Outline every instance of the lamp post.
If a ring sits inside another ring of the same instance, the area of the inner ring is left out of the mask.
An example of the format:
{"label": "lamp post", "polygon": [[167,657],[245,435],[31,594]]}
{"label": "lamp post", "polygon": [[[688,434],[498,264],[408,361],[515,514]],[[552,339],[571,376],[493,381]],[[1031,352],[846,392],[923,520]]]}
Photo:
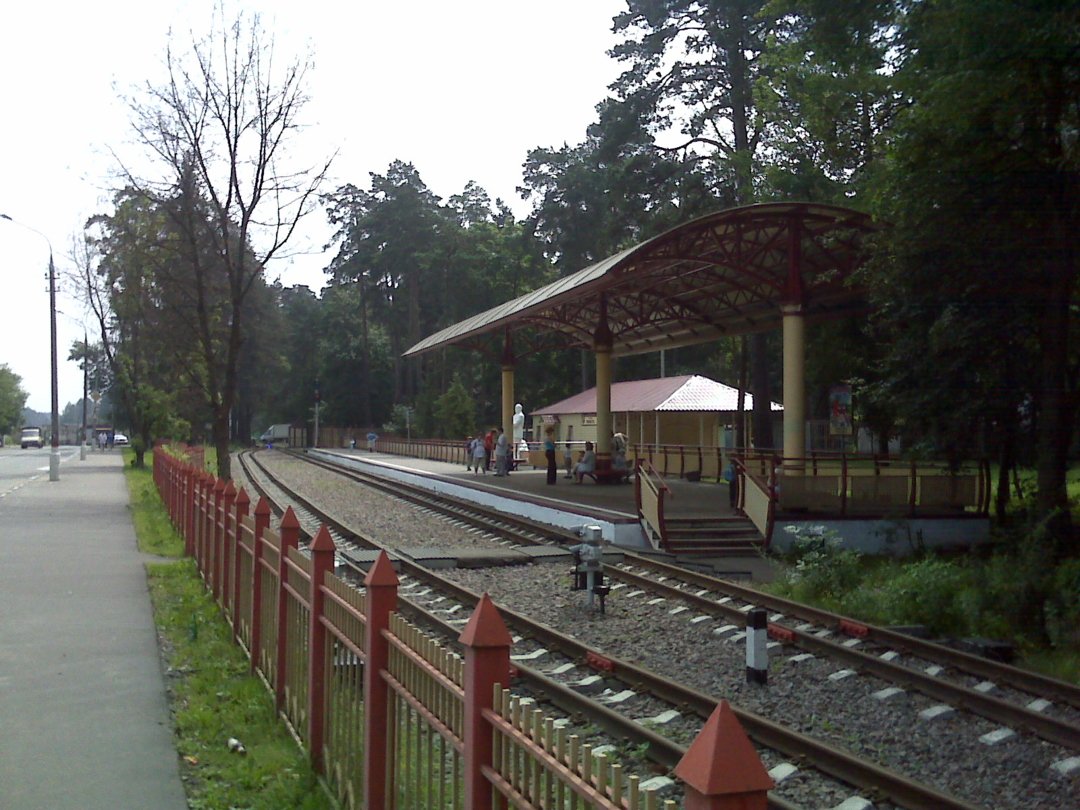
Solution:
{"label": "lamp post", "polygon": [[59,445],[59,421],[58,398],[56,310],[55,287],[55,269],[51,242],[45,234],[30,226],[16,220],[6,214],[0,213],[0,218],[9,221],[35,233],[45,239],[49,249],[49,276],[51,355],[51,445],[49,467],[50,481],[59,481],[60,456]]}
{"label": "lamp post", "polygon": [[87,334],[84,328],[83,373],[82,423],[79,442],[80,448],[80,460],[85,462],[87,455],[87,416],[88,370],[89,359]]}

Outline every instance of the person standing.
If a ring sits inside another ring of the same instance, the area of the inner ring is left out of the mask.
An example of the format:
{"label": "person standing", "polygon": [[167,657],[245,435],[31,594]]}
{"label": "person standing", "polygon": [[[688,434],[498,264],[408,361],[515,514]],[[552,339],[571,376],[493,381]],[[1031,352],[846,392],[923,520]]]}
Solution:
{"label": "person standing", "polygon": [[501,477],[508,476],[507,467],[509,447],[509,442],[503,428],[499,426],[497,437],[495,443],[496,476]]}
{"label": "person standing", "polygon": [[547,463],[547,476],[546,483],[553,486],[556,482],[557,470],[555,445],[553,437],[554,433],[553,428],[548,427],[545,432],[544,449],[545,456]]}
{"label": "person standing", "polygon": [[473,440],[471,445],[473,469],[474,475],[482,471],[486,476],[486,453],[484,439],[484,435],[479,432]]}
{"label": "person standing", "polygon": [[491,468],[496,438],[496,432],[493,427],[486,435],[484,438],[485,456],[485,471]]}

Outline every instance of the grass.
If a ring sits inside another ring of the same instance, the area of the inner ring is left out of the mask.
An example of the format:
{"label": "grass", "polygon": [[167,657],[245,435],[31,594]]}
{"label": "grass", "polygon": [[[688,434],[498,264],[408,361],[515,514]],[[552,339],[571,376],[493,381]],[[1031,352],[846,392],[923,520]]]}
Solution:
{"label": "grass", "polygon": [[[260,679],[250,676],[246,656],[233,641],[229,627],[198,576],[193,561],[180,558],[184,545],[172,528],[148,471],[125,466],[131,498],[131,509],[141,551],[178,558],[173,562],[149,564],[148,578],[165,668],[176,742],[189,808],[196,810],[230,810],[234,808],[320,810],[334,807],[298,746],[278,718],[271,697]],[[238,739],[247,751],[243,755],[229,751],[229,738]],[[134,455],[125,450],[125,460]]]}
{"label": "grass", "polygon": [[783,574],[765,590],[878,625],[924,625],[934,637],[981,637],[1011,641],[1017,649],[1017,665],[1069,682],[1080,684],[1080,561],[1076,558],[1048,567],[1038,538],[1021,528],[999,539],[998,549],[991,555],[940,556],[926,551],[903,559],[864,556],[828,541],[799,545],[786,561]]}

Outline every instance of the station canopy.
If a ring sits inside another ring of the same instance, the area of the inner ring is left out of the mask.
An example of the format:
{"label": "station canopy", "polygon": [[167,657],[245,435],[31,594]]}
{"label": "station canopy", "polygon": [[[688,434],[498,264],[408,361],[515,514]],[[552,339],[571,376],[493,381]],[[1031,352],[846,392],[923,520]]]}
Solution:
{"label": "station canopy", "polygon": [[605,317],[612,338],[612,356],[624,356],[707,342],[726,336],[768,331],[780,326],[783,304],[798,305],[809,322],[833,319],[865,308],[865,295],[850,279],[862,258],[862,238],[875,227],[868,215],[842,207],[809,203],[765,203],[725,210],[693,220],[545,286],[437,332],[411,347],[404,356],[412,356],[453,345],[498,356],[512,334],[514,355],[542,349],[593,348],[596,328]]}

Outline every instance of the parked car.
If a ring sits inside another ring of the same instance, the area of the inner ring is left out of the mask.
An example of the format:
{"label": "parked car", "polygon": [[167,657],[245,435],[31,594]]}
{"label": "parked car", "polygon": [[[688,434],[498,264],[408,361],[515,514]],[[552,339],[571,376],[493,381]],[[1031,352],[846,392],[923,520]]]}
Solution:
{"label": "parked car", "polygon": [[44,445],[41,428],[28,427],[22,429],[21,436],[21,446],[23,450],[31,446],[41,449]]}
{"label": "parked car", "polygon": [[128,437],[124,434],[119,432],[115,432],[113,438],[113,442],[114,446],[127,446],[129,443]]}

